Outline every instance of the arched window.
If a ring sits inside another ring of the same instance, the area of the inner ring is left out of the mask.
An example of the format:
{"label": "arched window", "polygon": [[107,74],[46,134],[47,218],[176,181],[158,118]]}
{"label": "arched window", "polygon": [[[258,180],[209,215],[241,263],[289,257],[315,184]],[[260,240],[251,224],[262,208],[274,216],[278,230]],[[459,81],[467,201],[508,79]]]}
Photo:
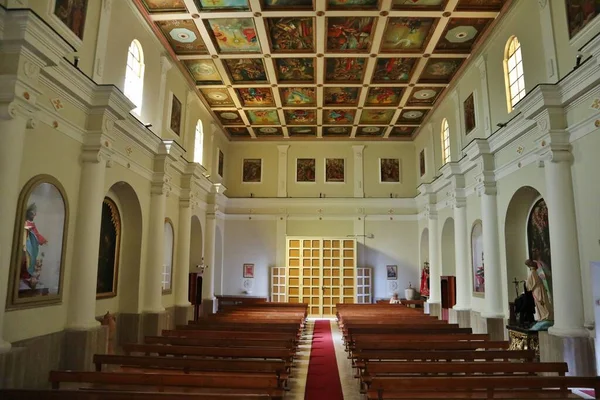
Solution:
{"label": "arched window", "polygon": [[164,225],[164,260],[163,264],[162,285],[163,293],[170,293],[172,289],[172,281],[173,259],[174,237],[174,231],[171,222],[167,219]]}
{"label": "arched window", "polygon": [[145,67],[144,64],[143,51],[141,45],[137,40],[133,40],[129,46],[124,87],[124,93],[136,106],[133,112],[139,115],[141,113],[143,94],[144,72]]}
{"label": "arched window", "polygon": [[195,135],[194,158],[194,162],[202,165],[203,161],[203,128],[202,121],[198,119],[195,131]]}
{"label": "arched window", "polygon": [[523,64],[520,43],[515,35],[507,42],[504,59],[505,77],[508,111],[511,112],[515,105],[526,95],[524,80]]}
{"label": "arched window", "polygon": [[451,161],[450,144],[450,134],[449,125],[447,119],[442,120],[441,133],[442,156],[444,164]]}

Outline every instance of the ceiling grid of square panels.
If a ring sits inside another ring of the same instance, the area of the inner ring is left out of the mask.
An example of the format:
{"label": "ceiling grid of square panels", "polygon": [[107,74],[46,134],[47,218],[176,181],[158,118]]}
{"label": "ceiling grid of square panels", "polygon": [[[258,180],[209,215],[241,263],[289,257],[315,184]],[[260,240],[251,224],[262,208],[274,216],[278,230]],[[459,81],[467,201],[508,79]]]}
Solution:
{"label": "ceiling grid of square panels", "polygon": [[134,0],[164,44],[168,45],[194,81],[204,102],[232,140],[256,139],[267,140],[288,138],[315,139],[407,140],[412,138],[495,18],[499,16],[506,0]]}

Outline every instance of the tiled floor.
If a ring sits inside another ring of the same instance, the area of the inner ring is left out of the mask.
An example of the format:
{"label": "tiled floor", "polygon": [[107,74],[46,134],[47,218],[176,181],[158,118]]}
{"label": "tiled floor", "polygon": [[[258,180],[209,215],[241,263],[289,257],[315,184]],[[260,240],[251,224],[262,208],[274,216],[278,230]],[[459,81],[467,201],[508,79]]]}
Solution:
{"label": "tiled floor", "polygon": [[290,391],[286,393],[285,399],[304,400],[306,384],[312,339],[312,334],[314,327],[314,322],[309,320],[304,330],[294,362],[294,366],[292,370],[292,375],[289,381],[289,385]]}

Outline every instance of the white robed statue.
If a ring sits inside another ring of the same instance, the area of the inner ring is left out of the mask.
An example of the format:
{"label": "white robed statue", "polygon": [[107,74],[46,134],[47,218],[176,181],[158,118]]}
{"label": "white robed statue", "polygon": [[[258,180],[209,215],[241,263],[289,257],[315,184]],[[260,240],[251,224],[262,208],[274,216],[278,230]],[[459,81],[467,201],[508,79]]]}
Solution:
{"label": "white robed statue", "polygon": [[529,259],[525,261],[525,265],[529,268],[529,273],[526,282],[527,290],[531,291],[533,296],[536,308],[537,320],[538,322],[530,330],[544,330],[553,324],[553,309],[551,297],[551,273],[543,264]]}

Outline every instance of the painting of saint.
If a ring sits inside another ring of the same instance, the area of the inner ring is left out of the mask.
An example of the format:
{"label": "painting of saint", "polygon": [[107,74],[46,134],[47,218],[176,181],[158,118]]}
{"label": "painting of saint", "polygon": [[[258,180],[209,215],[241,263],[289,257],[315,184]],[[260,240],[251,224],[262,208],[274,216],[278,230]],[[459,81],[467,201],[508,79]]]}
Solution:
{"label": "painting of saint", "polygon": [[254,264],[243,264],[243,278],[254,278]]}
{"label": "painting of saint", "polygon": [[223,152],[219,149],[218,154],[218,174],[220,177],[224,177],[224,156]]}
{"label": "painting of saint", "polygon": [[380,183],[400,183],[400,159],[394,159],[380,158]]}
{"label": "painting of saint", "polygon": [[473,275],[473,291],[476,293],[485,293],[485,272],[484,265],[483,242],[483,234],[481,221],[477,221],[473,226],[471,234],[472,267]]}
{"label": "painting of saint", "polygon": [[326,81],[331,82],[360,83],[362,82],[366,63],[365,58],[328,58],[326,61]]}
{"label": "painting of saint", "polygon": [[261,51],[260,44],[257,37],[253,18],[213,18],[205,21],[207,29],[213,40],[214,45],[218,49],[220,53],[226,54],[249,53],[257,53]]}
{"label": "painting of saint", "polygon": [[170,121],[170,128],[175,134],[180,135],[181,133],[181,127],[182,107],[181,103],[173,93],[172,100],[171,112]]}
{"label": "painting of saint", "polygon": [[267,74],[266,75],[264,64],[262,59],[250,58],[244,59],[224,59],[223,62],[232,81],[232,83],[268,83]]}
{"label": "painting of saint", "polygon": [[390,137],[406,137],[410,138],[415,131],[416,129],[415,127],[405,126],[395,126],[392,130],[390,134]]}
{"label": "painting of saint", "polygon": [[487,28],[493,20],[489,18],[451,18],[435,48],[435,52],[446,53],[459,53],[470,52],[480,36]]}
{"label": "painting of saint", "polygon": [[353,124],[355,117],[355,110],[349,109],[336,109],[334,110],[324,110],[323,112],[324,124]]}
{"label": "painting of saint", "polygon": [[316,169],[315,164],[315,159],[309,159],[300,158],[297,159],[296,174],[296,182],[315,182],[316,177],[315,170]]}
{"label": "painting of saint", "polygon": [[412,89],[413,90],[407,102],[407,106],[431,106],[435,103],[443,89],[438,87],[417,87]]}
{"label": "painting of saint", "polygon": [[327,0],[327,8],[333,10],[374,10],[378,9],[379,0]]}
{"label": "painting of saint", "polygon": [[286,11],[290,10],[294,11],[301,10],[313,10],[314,8],[313,0],[261,0],[261,8],[264,10],[274,11],[272,10]]}
{"label": "painting of saint", "polygon": [[464,59],[440,59],[430,58],[427,63],[419,79],[419,83],[449,83],[464,61]]}
{"label": "painting of saint", "polygon": [[219,119],[222,124],[227,125],[243,125],[244,123],[237,111],[231,110],[233,111],[215,111],[215,113]]}
{"label": "painting of saint", "polygon": [[143,0],[144,5],[150,13],[167,12],[187,12],[184,0]]}
{"label": "painting of saint", "polygon": [[204,41],[202,39],[194,21],[191,19],[187,20],[159,20],[155,22],[169,43],[174,52],[179,55],[200,54],[206,54],[207,52]]}
{"label": "painting of saint", "polygon": [[417,58],[378,58],[376,64],[373,76],[373,83],[391,83],[396,82],[401,83],[405,83],[409,81],[413,70],[415,66]]}
{"label": "painting of saint", "polygon": [[200,11],[217,11],[221,10],[226,11],[245,11],[249,10],[248,0],[194,0],[197,6]]}
{"label": "painting of saint", "polygon": [[279,125],[280,123],[277,111],[275,110],[258,110],[252,111],[248,110],[246,113],[251,123],[259,125]]}
{"label": "painting of saint", "polygon": [[403,88],[381,87],[372,87],[367,94],[367,97],[365,101],[365,106],[396,106],[399,104],[403,92]]}
{"label": "painting of saint", "polygon": [[210,106],[221,107],[227,106],[230,107],[234,107],[235,105],[232,99],[229,94],[229,91],[225,88],[216,88],[204,89],[199,89]]}
{"label": "painting of saint", "polygon": [[292,125],[309,125],[316,124],[316,114],[314,110],[306,110],[299,109],[295,110],[285,110],[284,112],[287,124]]}
{"label": "painting of saint", "polygon": [[242,183],[261,183],[262,179],[262,159],[243,159],[243,164]]}
{"label": "painting of saint", "polygon": [[396,280],[397,278],[397,265],[387,265],[386,268],[387,276],[387,280]]}
{"label": "painting of saint", "polygon": [[474,95],[472,92],[463,103],[464,108],[464,112],[465,128],[467,134],[469,134],[472,130],[476,128],[476,117],[475,112]]}
{"label": "painting of saint", "polygon": [[102,206],[102,212],[99,249],[96,294],[96,298],[113,297],[117,295],[117,286],[121,231],[121,218],[116,204],[112,199],[105,197]]}
{"label": "painting of saint", "polygon": [[431,18],[399,17],[388,18],[387,25],[383,35],[380,52],[421,52],[425,47],[431,32],[435,26],[435,19]]}
{"label": "painting of saint", "polygon": [[275,58],[275,66],[276,68],[278,81],[282,83],[301,83],[314,82],[315,78],[314,73],[314,59],[310,58]]}
{"label": "painting of saint", "polygon": [[248,107],[270,107],[275,105],[272,93],[270,88],[240,88],[242,89],[237,89],[238,95],[243,106]]}
{"label": "painting of saint", "polygon": [[351,126],[331,126],[327,127],[323,127],[323,131],[322,133],[324,137],[341,137],[348,136],[351,134],[352,128]]}
{"label": "painting of saint", "polygon": [[358,99],[360,88],[352,87],[324,87],[324,105],[351,106],[356,106],[358,103]]}
{"label": "painting of saint", "polygon": [[80,39],[83,39],[84,30],[86,19],[88,0],[56,0],[53,11],[55,16],[72,32]]}
{"label": "painting of saint", "polygon": [[382,109],[363,109],[360,119],[360,124],[366,124],[385,125],[389,124],[396,110]]}
{"label": "painting of saint", "polygon": [[312,106],[316,105],[316,96],[314,88],[300,87],[293,87],[289,88],[281,88],[280,91],[282,104],[285,106]]}
{"label": "painting of saint", "polygon": [[68,211],[63,188],[55,179],[48,176],[38,176],[27,183],[21,193],[17,217],[20,225],[13,242],[16,247],[13,252],[13,256],[11,264],[11,279],[9,283],[8,308],[14,308],[24,303],[47,303],[60,301],[62,294],[62,281],[66,240],[66,229],[68,225]]}
{"label": "painting of saint", "polygon": [[412,124],[419,125],[425,117],[428,111],[424,109],[420,110],[414,109],[404,109],[398,118],[397,123],[402,124],[406,124],[410,125]]}
{"label": "painting of saint", "polygon": [[572,38],[576,35],[590,22],[600,13],[600,0],[566,0],[567,14],[569,34],[569,37]]}
{"label": "painting of saint", "polygon": [[425,149],[422,149],[420,152],[419,162],[420,170],[420,176],[423,177],[426,173],[426,166],[425,153]]}
{"label": "painting of saint", "polygon": [[286,17],[282,18],[266,18],[267,26],[272,52],[276,53],[281,52],[310,52],[314,51],[314,34],[313,30],[314,20],[310,17]]}
{"label": "painting of saint", "polygon": [[325,158],[325,182],[330,183],[343,183],[345,180],[345,160],[342,158]]}
{"label": "painting of saint", "polygon": [[215,65],[213,60],[209,59],[199,59],[197,60],[182,60],[182,61],[190,73],[192,77],[196,82],[197,85],[204,84],[222,84],[222,79]]}
{"label": "painting of saint", "polygon": [[376,22],[374,17],[331,17],[327,19],[328,26],[327,37],[327,50],[337,52],[369,52],[372,40],[372,32]]}
{"label": "painting of saint", "polygon": [[527,225],[527,231],[529,258],[542,264],[546,269],[551,270],[552,265],[551,262],[550,239],[549,232],[548,209],[544,199],[539,199],[534,205],[530,212]]}

